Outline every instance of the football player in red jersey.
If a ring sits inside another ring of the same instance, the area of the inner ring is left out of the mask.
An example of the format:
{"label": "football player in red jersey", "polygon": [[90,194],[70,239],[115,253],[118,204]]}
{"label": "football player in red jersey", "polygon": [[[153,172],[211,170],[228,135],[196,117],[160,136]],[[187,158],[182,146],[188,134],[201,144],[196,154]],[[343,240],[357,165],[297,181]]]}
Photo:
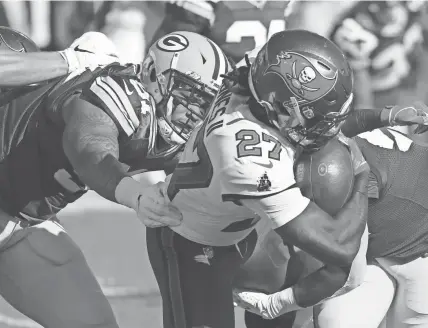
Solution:
{"label": "football player in red jersey", "polygon": [[[61,77],[78,70],[83,70],[109,64],[118,60],[115,52],[114,45],[103,34],[96,32],[88,32],[78,39],[67,49],[57,52],[40,52],[36,44],[22,33],[7,27],[0,27],[1,42],[0,49],[0,86],[7,87],[23,86],[35,83],[43,82],[50,79]],[[81,47],[76,47],[78,43]]]}
{"label": "football player in red jersey", "polygon": [[154,40],[168,33],[178,30],[186,30],[199,33],[208,37],[218,44],[228,56],[236,62],[242,59],[246,53],[257,47],[263,46],[270,36],[277,32],[284,30],[286,17],[291,13],[295,0],[287,1],[270,1],[265,0],[247,1],[229,1],[186,0],[182,1],[169,1],[166,5],[166,16],[158,30],[154,36]]}
{"label": "football player in red jersey", "polygon": [[[2,107],[0,119],[2,132],[0,155],[0,295],[17,309],[46,328],[61,328],[118,327],[111,308],[79,248],[70,238],[56,219],[56,214],[91,188],[105,198],[134,209],[138,213],[138,207],[154,198],[130,175],[138,169],[171,170],[189,133],[201,120],[214,97],[222,80],[220,75],[226,73],[229,65],[220,48],[208,39],[194,33],[180,32],[160,39],[143,65],[143,76],[139,65],[123,66],[117,63],[67,76],[38,86],[21,95]],[[153,221],[143,220],[146,225],[155,226],[180,223],[181,217],[171,207]],[[150,84],[149,94],[142,80]],[[159,84],[153,85],[159,79]]]}

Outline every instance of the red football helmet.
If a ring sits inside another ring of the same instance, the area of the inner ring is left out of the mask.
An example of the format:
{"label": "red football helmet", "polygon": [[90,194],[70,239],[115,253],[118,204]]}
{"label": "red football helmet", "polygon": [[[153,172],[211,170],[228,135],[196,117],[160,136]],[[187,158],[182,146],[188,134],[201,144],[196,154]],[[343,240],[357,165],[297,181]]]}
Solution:
{"label": "red football helmet", "polygon": [[26,52],[37,52],[41,50],[38,47],[29,37],[18,31],[8,27],[0,26],[0,51]]}
{"label": "red football helmet", "polygon": [[341,125],[350,113],[352,109],[353,93],[353,77],[351,68],[342,51],[332,42],[318,34],[303,30],[288,30],[274,34],[266,44],[262,47],[251,66],[249,77],[249,87],[255,99],[263,109],[257,109],[263,111],[269,123],[275,127],[295,146],[301,146],[307,150],[318,149],[339,132]]}

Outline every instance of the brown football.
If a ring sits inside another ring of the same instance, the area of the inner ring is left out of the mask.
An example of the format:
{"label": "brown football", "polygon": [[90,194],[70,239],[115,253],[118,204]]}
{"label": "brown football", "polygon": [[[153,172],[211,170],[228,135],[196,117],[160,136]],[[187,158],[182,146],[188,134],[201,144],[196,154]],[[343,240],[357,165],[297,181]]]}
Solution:
{"label": "brown football", "polygon": [[354,172],[351,154],[348,148],[337,139],[333,139],[326,145],[318,151],[313,153],[304,153],[297,159],[294,172],[297,184],[301,190],[303,195],[315,202],[319,207],[334,217],[350,197],[352,191],[354,180]]}

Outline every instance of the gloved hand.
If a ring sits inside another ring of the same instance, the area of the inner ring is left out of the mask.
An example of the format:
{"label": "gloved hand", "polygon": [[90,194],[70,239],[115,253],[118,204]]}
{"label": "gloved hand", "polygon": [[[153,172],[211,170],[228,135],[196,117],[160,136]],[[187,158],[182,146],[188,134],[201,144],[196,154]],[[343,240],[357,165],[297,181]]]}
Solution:
{"label": "gloved hand", "polygon": [[150,228],[165,226],[176,226],[182,223],[182,214],[176,207],[172,205],[167,197],[165,197],[166,183],[162,181],[150,186],[141,183],[135,180],[131,177],[124,177],[119,183],[116,188],[115,197],[118,203],[134,209],[142,223],[146,226]]}
{"label": "gloved hand", "polygon": [[69,48],[59,52],[67,62],[69,67],[68,74],[77,71],[83,71],[87,69],[95,70],[98,67],[107,65],[114,62],[120,62],[117,53],[116,47],[112,41],[105,35],[99,32],[87,32],[73,42]]}
{"label": "gloved hand", "polygon": [[423,103],[418,101],[408,105],[403,105],[389,106],[385,107],[382,111],[381,116],[382,121],[389,123],[390,126],[399,125],[403,126],[417,124],[424,126],[428,126],[428,107]]}
{"label": "gloved hand", "polygon": [[165,194],[165,182],[158,182],[158,183],[149,187],[145,187],[140,196],[138,197],[136,211],[140,219],[143,223],[145,225],[152,228],[164,226],[175,226],[180,225],[183,217],[180,211],[175,206],[171,204],[168,198]]}
{"label": "gloved hand", "polygon": [[269,295],[261,292],[238,289],[233,289],[233,298],[236,305],[248,311],[261,316],[266,319],[273,319],[285,313],[301,309],[301,307],[296,304],[293,292],[291,288],[286,289]]}

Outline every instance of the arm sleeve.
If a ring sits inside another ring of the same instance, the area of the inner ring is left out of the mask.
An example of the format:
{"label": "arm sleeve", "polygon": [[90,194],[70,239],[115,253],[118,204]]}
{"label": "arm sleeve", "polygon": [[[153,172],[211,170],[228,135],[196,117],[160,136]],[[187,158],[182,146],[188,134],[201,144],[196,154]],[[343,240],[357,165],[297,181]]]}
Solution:
{"label": "arm sleeve", "polygon": [[351,138],[359,134],[383,127],[384,125],[381,119],[381,115],[382,109],[355,109],[351,114],[346,120],[341,129],[343,134],[347,137]]}

